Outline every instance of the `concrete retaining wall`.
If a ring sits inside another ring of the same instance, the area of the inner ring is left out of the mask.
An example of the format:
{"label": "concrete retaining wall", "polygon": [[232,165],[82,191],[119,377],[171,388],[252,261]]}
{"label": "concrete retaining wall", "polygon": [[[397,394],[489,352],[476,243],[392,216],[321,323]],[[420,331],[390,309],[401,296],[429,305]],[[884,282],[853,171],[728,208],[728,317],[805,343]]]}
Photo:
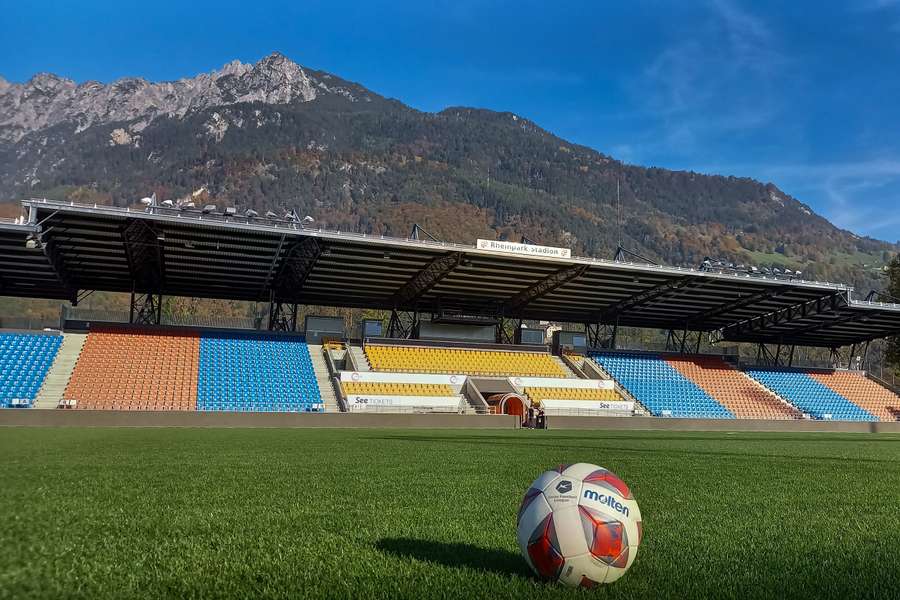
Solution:
{"label": "concrete retaining wall", "polygon": [[0,411],[0,426],[67,427],[181,427],[292,428],[446,428],[469,429],[513,429],[519,426],[518,418],[511,415],[404,414],[288,413],[251,413],[174,411],[170,412],[134,411],[7,409]]}
{"label": "concrete retaining wall", "polygon": [[[203,427],[266,428],[444,428],[467,429],[514,429],[519,427],[519,419],[512,415],[400,414],[378,413],[373,414],[349,413],[255,413],[175,411],[171,412],[38,409],[1,409],[0,426],[53,427]],[[647,417],[581,417],[547,416],[547,428],[553,430],[661,430],[684,431],[890,433],[900,433],[900,422],[787,421],[674,419]]]}
{"label": "concrete retaining wall", "polygon": [[590,430],[594,429],[698,431],[757,432],[832,432],[855,433],[900,433],[900,422],[862,422],[797,420],[791,421],[731,419],[694,419],[643,417],[618,418],[614,417],[581,417],[551,416],[547,419],[547,428],[557,430]]}

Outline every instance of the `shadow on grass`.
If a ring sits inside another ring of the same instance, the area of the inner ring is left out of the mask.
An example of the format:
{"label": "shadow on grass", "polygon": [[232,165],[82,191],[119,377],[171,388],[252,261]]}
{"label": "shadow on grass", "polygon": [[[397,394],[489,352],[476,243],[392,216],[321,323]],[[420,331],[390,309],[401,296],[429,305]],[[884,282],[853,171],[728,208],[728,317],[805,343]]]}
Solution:
{"label": "shadow on grass", "polygon": [[467,568],[490,572],[509,577],[520,577],[532,579],[533,577],[524,560],[520,555],[506,550],[486,548],[464,543],[443,542],[410,538],[383,538],[375,541],[375,548],[381,552],[402,558],[412,559],[444,565],[455,568]]}

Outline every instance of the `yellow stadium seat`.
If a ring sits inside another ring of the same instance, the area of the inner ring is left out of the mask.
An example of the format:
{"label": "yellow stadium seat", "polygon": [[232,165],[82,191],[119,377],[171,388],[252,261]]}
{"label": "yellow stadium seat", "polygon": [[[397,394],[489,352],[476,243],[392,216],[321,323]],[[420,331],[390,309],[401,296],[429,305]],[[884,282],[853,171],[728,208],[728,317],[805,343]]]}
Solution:
{"label": "yellow stadium seat", "polygon": [[422,373],[456,373],[487,376],[521,376],[566,377],[566,372],[549,354],[533,352],[479,350],[444,348],[428,348],[367,345],[365,349],[366,355],[374,371]]}

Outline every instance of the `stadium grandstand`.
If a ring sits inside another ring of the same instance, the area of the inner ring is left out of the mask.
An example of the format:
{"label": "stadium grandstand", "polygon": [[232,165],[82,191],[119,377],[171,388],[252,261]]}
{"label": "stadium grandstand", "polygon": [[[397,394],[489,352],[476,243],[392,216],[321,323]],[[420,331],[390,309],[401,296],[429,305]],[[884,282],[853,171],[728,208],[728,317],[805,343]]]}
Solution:
{"label": "stadium grandstand", "polygon": [[[23,203],[23,219],[0,222],[0,295],[52,299],[70,302],[53,331],[0,331],[0,403],[4,408],[157,411],[503,413],[523,416],[532,408],[548,415],[657,416],[666,418],[900,421],[898,391],[865,371],[865,357],[871,341],[900,334],[900,304],[858,298],[850,286],[730,270],[667,267],[619,255],[617,260],[571,257],[566,249],[481,240],[471,246],[418,238],[400,239],[311,229],[294,216],[284,219],[161,206],[137,210],[32,199]],[[266,303],[268,316],[253,321],[172,322],[161,313],[164,296],[241,300]],[[666,352],[618,349],[619,329],[623,327],[668,331]],[[348,324],[338,317],[310,316],[300,323],[299,306],[381,309],[390,317]],[[95,290],[130,294],[130,311],[120,314],[78,309],[77,303]],[[830,369],[799,368],[794,362],[797,347],[828,348],[836,364]],[[750,343],[758,349],[758,360],[749,365],[734,355],[699,353],[704,340],[716,347]],[[548,340],[545,329],[550,323],[564,325]]]}

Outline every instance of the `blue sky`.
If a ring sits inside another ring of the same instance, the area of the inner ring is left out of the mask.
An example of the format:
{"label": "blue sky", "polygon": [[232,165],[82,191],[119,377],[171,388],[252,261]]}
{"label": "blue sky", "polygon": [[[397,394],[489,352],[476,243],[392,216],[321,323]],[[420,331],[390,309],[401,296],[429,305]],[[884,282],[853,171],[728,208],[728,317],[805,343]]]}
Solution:
{"label": "blue sky", "polygon": [[234,58],[252,62],[276,50],[309,67],[330,71],[426,111],[461,104],[513,111],[570,140],[587,145],[631,163],[753,177],[775,183],[843,228],[890,241],[900,241],[900,0],[859,0],[842,2],[715,0],[691,2],[477,2],[466,0],[423,2],[254,1],[85,2],[4,2],[0,22],[0,76],[22,82],[38,71],[51,71],[80,81],[138,75],[151,79],[173,79],[217,68]]}

